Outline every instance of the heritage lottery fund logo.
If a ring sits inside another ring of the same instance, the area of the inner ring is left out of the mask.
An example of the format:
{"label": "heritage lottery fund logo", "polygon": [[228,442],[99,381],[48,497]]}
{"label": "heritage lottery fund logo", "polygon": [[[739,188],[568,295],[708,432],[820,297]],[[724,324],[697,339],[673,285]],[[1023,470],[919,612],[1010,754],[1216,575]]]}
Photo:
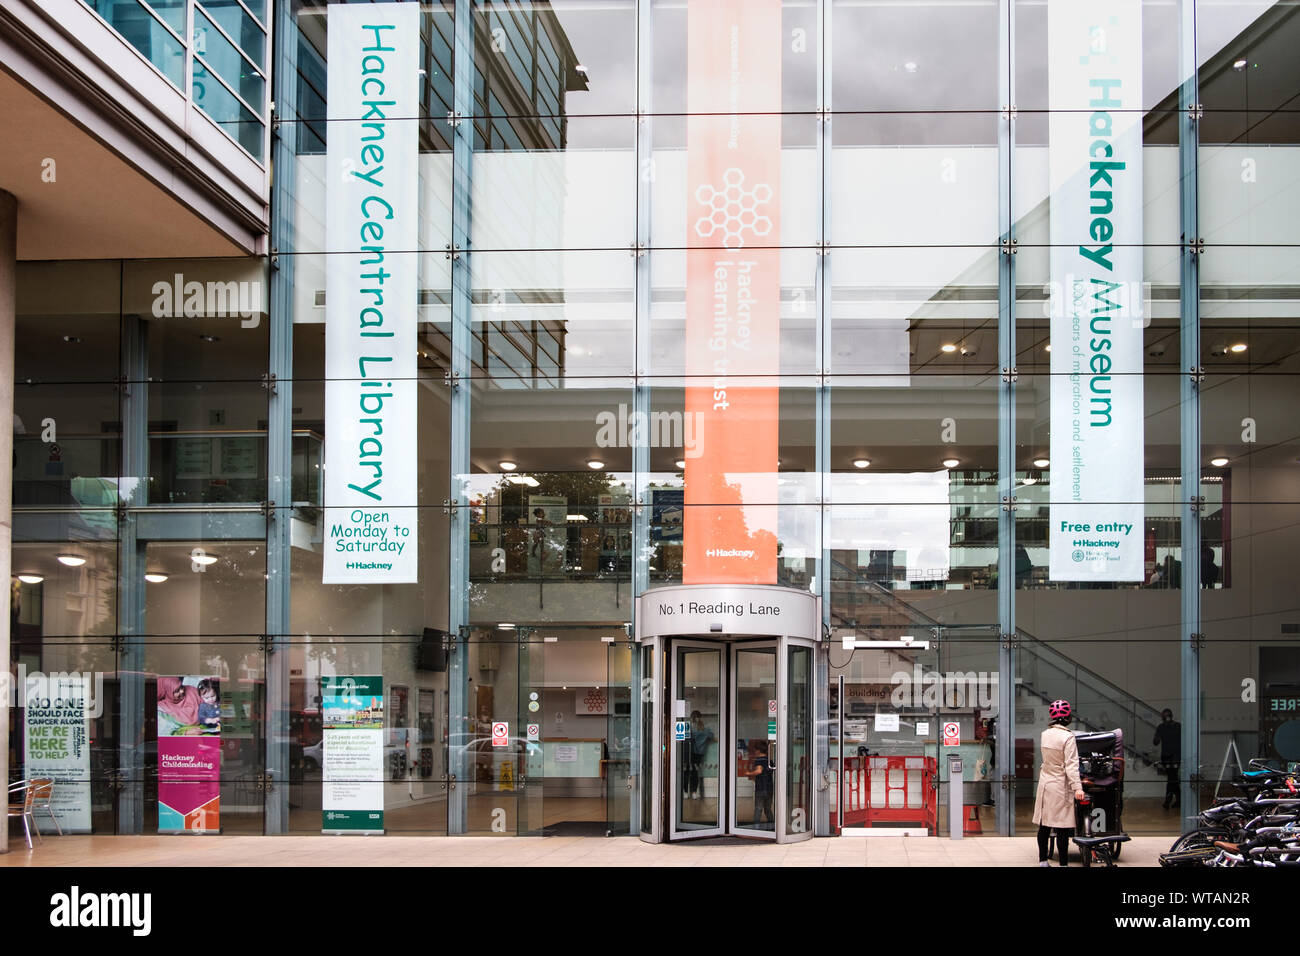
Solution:
{"label": "heritage lottery fund logo", "polygon": [[83,892],[78,885],[73,885],[68,892],[53,894],[50,899],[50,926],[57,928],[129,928],[134,936],[141,937],[151,935],[152,894],[147,892]]}

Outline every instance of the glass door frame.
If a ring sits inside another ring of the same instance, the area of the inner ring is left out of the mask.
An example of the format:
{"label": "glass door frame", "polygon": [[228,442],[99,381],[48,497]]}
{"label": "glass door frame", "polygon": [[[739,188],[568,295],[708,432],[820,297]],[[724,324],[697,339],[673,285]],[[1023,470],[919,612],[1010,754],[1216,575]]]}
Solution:
{"label": "glass door frame", "polygon": [[808,793],[807,817],[802,831],[791,832],[787,783],[793,770],[788,766],[790,737],[790,698],[789,671],[790,651],[794,648],[806,649],[809,654],[809,662],[807,703],[809,710],[805,717],[809,735],[809,773],[813,774],[816,732],[816,664],[817,642],[806,638],[782,637],[778,646],[778,718],[777,731],[779,748],[778,775],[775,779],[776,795],[777,842],[785,844],[810,840],[814,835],[814,804],[816,800],[816,788],[810,785]]}
{"label": "glass door frame", "polygon": [[[729,747],[728,770],[727,835],[740,836],[778,843],[779,833],[784,816],[780,803],[785,788],[777,784],[784,781],[783,765],[784,755],[783,743],[786,738],[782,730],[782,716],[785,709],[782,693],[782,666],[784,639],[764,638],[751,640],[738,639],[726,641],[730,669],[728,711],[731,732],[726,741]],[[756,652],[771,650],[774,656],[773,678],[777,704],[776,728],[776,740],[769,742],[769,758],[772,776],[773,794],[773,829],[766,830],[743,826],[738,823],[737,802],[739,788],[738,767],[739,762],[736,729],[739,725],[737,711],[739,684],[738,655],[746,651]],[[774,748],[777,756],[774,762],[770,756]]]}
{"label": "glass door frame", "polygon": [[[668,801],[668,841],[714,837],[726,835],[725,801],[729,799],[724,786],[722,747],[730,745],[729,709],[721,695],[729,690],[727,674],[729,643],[721,640],[694,639],[688,637],[673,638],[669,646],[669,662],[671,679],[668,689],[668,700],[675,703],[681,678],[678,667],[678,651],[684,648],[718,653],[719,666],[718,685],[719,699],[718,730],[717,737],[719,750],[717,826],[691,829],[678,829],[678,792],[684,768],[679,767],[680,748],[674,745],[668,749],[669,786],[661,792]],[[669,722],[680,718],[666,711]]]}

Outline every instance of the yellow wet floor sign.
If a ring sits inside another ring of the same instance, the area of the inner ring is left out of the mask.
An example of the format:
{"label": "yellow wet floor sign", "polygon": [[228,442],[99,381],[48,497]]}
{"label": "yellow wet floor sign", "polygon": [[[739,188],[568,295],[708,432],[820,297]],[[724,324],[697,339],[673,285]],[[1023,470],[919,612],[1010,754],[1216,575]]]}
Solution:
{"label": "yellow wet floor sign", "polygon": [[514,780],[513,763],[507,762],[502,764],[500,769],[499,788],[500,791],[514,791]]}

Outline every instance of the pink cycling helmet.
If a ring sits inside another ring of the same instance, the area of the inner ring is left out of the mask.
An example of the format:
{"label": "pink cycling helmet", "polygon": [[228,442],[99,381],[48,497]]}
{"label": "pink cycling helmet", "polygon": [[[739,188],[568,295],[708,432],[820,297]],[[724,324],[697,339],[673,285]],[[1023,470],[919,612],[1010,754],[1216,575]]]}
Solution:
{"label": "pink cycling helmet", "polygon": [[1069,720],[1072,714],[1072,709],[1070,704],[1067,700],[1061,699],[1052,702],[1049,706],[1049,715],[1052,721],[1065,720]]}

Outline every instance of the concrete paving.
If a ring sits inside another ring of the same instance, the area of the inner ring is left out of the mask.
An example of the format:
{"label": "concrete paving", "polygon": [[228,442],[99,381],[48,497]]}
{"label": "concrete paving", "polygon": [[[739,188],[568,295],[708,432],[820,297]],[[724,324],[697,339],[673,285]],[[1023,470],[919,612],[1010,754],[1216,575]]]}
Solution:
{"label": "concrete paving", "polygon": [[[356,865],[476,867],[492,866],[655,867],[795,866],[800,867],[1033,867],[1037,860],[1036,841],[1031,837],[980,837],[956,841],[933,837],[815,838],[801,843],[710,846],[685,844],[651,845],[632,837],[476,837],[196,836],[48,836],[30,852],[21,838],[10,841],[8,854],[0,854],[0,867],[48,866],[52,867],[225,866],[304,866],[318,864],[338,851],[339,840],[349,840],[348,861]],[[1157,856],[1170,848],[1172,837],[1136,837],[1123,847],[1120,868],[1157,866]]]}

